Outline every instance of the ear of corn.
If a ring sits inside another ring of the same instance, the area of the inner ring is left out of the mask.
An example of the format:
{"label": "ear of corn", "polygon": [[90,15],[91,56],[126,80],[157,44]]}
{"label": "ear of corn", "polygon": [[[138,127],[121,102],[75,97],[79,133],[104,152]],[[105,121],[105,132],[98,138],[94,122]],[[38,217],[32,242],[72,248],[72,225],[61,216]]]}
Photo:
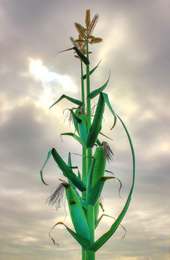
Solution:
{"label": "ear of corn", "polygon": [[90,232],[86,217],[82,205],[81,199],[79,195],[75,189],[69,185],[70,186],[66,187],[66,192],[67,200],[70,212],[70,217],[71,215],[72,222],[77,233],[78,234],[82,237],[90,241]]}
{"label": "ear of corn", "polygon": [[[75,22],[76,29],[79,35],[76,39],[70,37],[73,47],[62,51],[74,50],[76,56],[79,60],[81,67],[81,100],[65,95],[60,96],[51,106],[52,107],[64,99],[69,101],[77,106],[70,109],[70,120],[72,120],[75,131],[62,133],[61,135],[74,138],[82,147],[82,171],[72,163],[71,152],[68,153],[67,164],[54,147],[50,150],[40,172],[41,179],[44,184],[48,185],[43,176],[44,169],[51,156],[52,156],[57,165],[67,179],[67,182],[64,181],[58,186],[50,197],[51,204],[58,203],[65,189],[66,198],[72,223],[74,227],[74,231],[62,222],[56,223],[53,228],[60,224],[64,226],[70,234],[82,247],[82,260],[95,260],[95,252],[101,248],[110,238],[120,225],[129,207],[134,187],[135,177],[135,155],[130,135],[124,123],[118,114],[114,110],[108,96],[104,91],[108,85],[110,78],[110,72],[106,81],[102,86],[91,91],[90,86],[90,77],[96,70],[101,62],[91,69],[90,64],[89,54],[92,53],[89,49],[89,44],[102,42],[102,38],[91,35],[98,19],[98,14],[91,19],[90,14],[90,9],[86,10],[85,26]],[[114,173],[106,168],[107,161],[112,159],[113,153],[108,143],[102,140],[103,137],[112,140],[109,136],[105,135],[102,130],[102,125],[105,107],[107,107],[113,117],[113,124],[111,130],[115,127],[118,119],[126,134],[130,145],[132,160],[133,170],[132,168],[133,177],[131,187],[125,204],[122,210],[109,229],[100,237],[96,241],[95,236],[95,230],[104,216],[111,217],[107,214],[103,213],[99,218],[100,207],[104,211],[101,201],[101,195],[106,181],[112,179],[118,180],[120,185],[119,190],[119,194],[122,185],[120,179],[114,176],[104,176],[105,172]],[[92,110],[91,103],[94,97],[98,97],[96,109],[92,121]],[[77,169],[77,173],[73,172]],[[52,241],[56,241],[51,237]]]}
{"label": "ear of corn", "polygon": [[106,156],[105,152],[104,147],[102,144],[101,146],[97,147],[95,151],[94,158],[95,162],[93,174],[92,183],[92,187],[94,187],[104,175],[106,164]]}
{"label": "ear of corn", "polygon": [[[97,202],[97,199],[99,199],[102,188],[104,187],[101,185],[105,183],[100,181],[103,178],[105,170],[106,162],[106,155],[104,150],[104,146],[102,144],[98,144],[100,145],[96,148],[91,166],[90,172],[89,172],[88,176],[89,176],[88,180],[87,189],[87,203],[94,205],[95,220],[94,220],[96,224],[96,222],[98,217],[99,209],[99,200]],[[94,201],[93,200],[93,190],[98,184],[98,193],[96,193]]]}
{"label": "ear of corn", "polygon": [[100,93],[100,94],[97,106],[94,117],[87,139],[87,147],[92,147],[95,143],[97,139],[99,133],[100,133],[102,126],[102,122],[104,110],[105,104],[104,99],[102,93]]}

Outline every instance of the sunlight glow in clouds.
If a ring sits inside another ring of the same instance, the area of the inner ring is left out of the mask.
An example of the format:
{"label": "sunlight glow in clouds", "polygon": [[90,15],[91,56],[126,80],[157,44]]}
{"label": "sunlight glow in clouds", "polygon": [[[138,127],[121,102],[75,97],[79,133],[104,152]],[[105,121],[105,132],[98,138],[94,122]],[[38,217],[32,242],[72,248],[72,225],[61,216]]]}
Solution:
{"label": "sunlight glow in clouds", "polygon": [[35,80],[40,81],[44,84],[48,84],[56,82],[58,85],[64,88],[64,90],[71,90],[71,92],[75,92],[77,91],[77,87],[71,77],[65,74],[59,74],[55,72],[51,71],[43,64],[42,60],[38,59],[29,58],[29,72],[33,77]]}
{"label": "sunlight glow in clouds", "polygon": [[51,103],[54,96],[54,88],[59,90],[63,90],[70,93],[76,93],[77,91],[77,87],[75,83],[72,78],[68,75],[64,74],[60,74],[49,70],[47,66],[44,65],[42,60],[40,59],[36,59],[30,58],[28,59],[29,63],[29,73],[33,79],[37,81],[42,82],[41,83],[43,87],[43,92],[39,99],[39,102],[43,105],[48,105],[49,107],[49,103]]}

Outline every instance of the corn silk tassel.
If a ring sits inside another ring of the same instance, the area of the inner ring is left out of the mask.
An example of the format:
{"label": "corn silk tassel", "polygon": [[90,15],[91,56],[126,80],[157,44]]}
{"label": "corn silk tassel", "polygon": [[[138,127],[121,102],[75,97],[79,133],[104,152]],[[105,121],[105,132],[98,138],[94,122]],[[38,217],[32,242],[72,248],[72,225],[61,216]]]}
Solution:
{"label": "corn silk tassel", "polygon": [[[58,222],[52,227],[51,232],[57,225],[63,225],[70,234],[80,245],[82,249],[82,260],[95,260],[95,254],[111,237],[119,227],[128,209],[131,199],[134,187],[135,179],[135,154],[131,138],[126,126],[122,119],[114,110],[109,100],[108,94],[104,93],[110,78],[110,73],[105,83],[101,86],[91,91],[90,86],[90,78],[97,69],[101,61],[91,69],[89,45],[98,43],[102,41],[102,38],[91,35],[98,20],[98,15],[95,15],[91,20],[90,11],[88,8],[85,18],[85,26],[75,22],[75,26],[79,37],[76,39],[69,37],[73,46],[60,52],[74,51],[74,56],[80,61],[81,71],[81,100],[65,95],[60,96],[50,107],[51,108],[56,105],[64,99],[74,104],[74,108],[69,108],[70,116],[72,122],[74,126],[75,132],[70,132],[62,133],[63,136],[71,137],[82,146],[82,167],[81,172],[77,166],[73,166],[70,152],[69,151],[67,163],[60,155],[56,148],[52,147],[49,152],[40,172],[41,179],[44,184],[48,185],[44,177],[44,169],[51,156],[58,167],[61,171],[66,180],[60,179],[61,182],[49,198],[49,204],[55,205],[57,209],[61,204],[62,199],[65,191],[65,195],[70,215],[74,230],[70,229],[64,222]],[[118,179],[120,185],[119,191],[122,185],[120,180],[114,176],[106,176],[105,172],[112,173],[106,169],[108,161],[112,159],[113,153],[108,143],[99,139],[100,135],[110,140],[111,138],[102,133],[102,127],[104,112],[107,107],[113,117],[113,124],[111,130],[115,127],[118,119],[123,128],[128,140],[132,157],[132,182],[128,196],[124,206],[117,218],[104,213],[99,217],[100,208],[104,211],[101,201],[101,195],[106,181]],[[95,231],[103,217],[110,217],[114,220],[110,228],[100,237],[96,241],[95,236]],[[93,117],[92,112],[91,103],[94,98],[99,98]],[[50,232],[50,237],[55,245],[55,241]]]}

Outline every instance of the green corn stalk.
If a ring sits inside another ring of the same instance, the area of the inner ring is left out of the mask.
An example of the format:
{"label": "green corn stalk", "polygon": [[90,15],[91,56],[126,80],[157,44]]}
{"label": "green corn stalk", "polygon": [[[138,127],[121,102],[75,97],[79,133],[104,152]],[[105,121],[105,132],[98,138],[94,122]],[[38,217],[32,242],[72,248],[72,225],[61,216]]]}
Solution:
{"label": "green corn stalk", "polygon": [[[74,23],[79,35],[77,39],[70,38],[73,45],[71,48],[61,51],[62,52],[73,50],[75,53],[75,57],[79,59],[81,71],[81,100],[76,99],[67,95],[63,95],[52,104],[50,108],[56,105],[64,99],[66,99],[74,104],[74,108],[69,109],[73,124],[75,129],[74,133],[70,132],[62,133],[62,135],[71,137],[81,145],[82,149],[82,167],[81,172],[78,168],[78,174],[75,172],[77,167],[72,165],[71,153],[68,154],[68,162],[65,161],[54,147],[50,149],[40,172],[41,179],[44,184],[48,185],[44,178],[44,169],[51,156],[53,158],[57,166],[61,171],[66,180],[61,180],[61,184],[51,196],[50,201],[54,204],[59,198],[59,193],[63,189],[65,193],[70,215],[75,230],[70,229],[65,223],[61,222],[56,223],[52,228],[53,229],[60,224],[63,225],[70,234],[80,245],[82,249],[82,260],[95,260],[95,254],[111,237],[119,227],[128,209],[131,199],[134,187],[135,179],[135,154],[131,138],[126,126],[121,118],[113,109],[108,96],[104,91],[109,83],[110,75],[105,83],[101,86],[91,91],[90,84],[91,77],[98,67],[100,62],[91,69],[89,45],[101,42],[101,38],[93,36],[92,33],[98,19],[96,14],[92,20],[90,16],[90,10],[87,9],[85,19],[85,27],[78,23]],[[100,198],[106,181],[116,179],[112,177],[105,176],[105,173],[111,171],[106,170],[107,161],[110,160],[113,154],[108,143],[104,142],[99,139],[100,135],[108,137],[101,132],[104,113],[106,106],[110,110],[113,120],[112,130],[116,125],[117,119],[121,123],[129,142],[132,158],[132,182],[128,197],[124,206],[118,217],[114,221],[110,228],[99,238],[95,240],[95,230],[101,221],[103,216],[108,216],[106,213],[99,217],[100,206],[103,209]],[[93,98],[98,98],[98,101],[93,118],[92,114],[92,107],[91,103]],[[52,237],[53,243],[55,241]]]}

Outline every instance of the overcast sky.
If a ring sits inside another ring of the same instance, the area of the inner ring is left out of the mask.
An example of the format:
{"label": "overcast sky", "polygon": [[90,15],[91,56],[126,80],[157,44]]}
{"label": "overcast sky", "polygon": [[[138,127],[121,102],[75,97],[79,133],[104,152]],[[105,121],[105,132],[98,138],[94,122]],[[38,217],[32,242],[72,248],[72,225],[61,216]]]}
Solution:
{"label": "overcast sky", "polygon": [[[80,98],[80,69],[79,62],[71,52],[56,55],[58,51],[71,47],[69,36],[78,37],[73,22],[84,23],[85,9],[90,8],[93,15],[98,12],[99,20],[94,31],[95,35],[103,38],[103,42],[92,46],[91,66],[95,65],[102,58],[101,64],[93,76],[91,83],[92,88],[99,87],[107,78],[111,69],[111,76],[107,92],[115,110],[124,120],[127,125],[133,140],[137,162],[137,173],[134,195],[128,212],[122,223],[127,229],[126,239],[121,239],[124,231],[120,228],[109,241],[97,254],[98,260],[170,260],[170,207],[169,203],[170,163],[170,111],[169,107],[170,67],[170,1],[166,0],[118,0],[93,1],[63,0],[0,0],[0,158],[0,227],[0,260],[59,260],[65,257],[75,260],[81,259],[79,246],[62,227],[58,227],[53,234],[59,245],[54,247],[47,235],[51,227],[56,221],[63,221],[71,227],[64,199],[62,207],[58,210],[48,205],[47,199],[59,182],[58,178],[63,176],[52,160],[51,160],[45,171],[46,180],[49,184],[48,188],[40,182],[39,171],[49,148],[55,146],[65,159],[68,151],[80,153],[80,146],[70,138],[60,138],[60,133],[73,127],[68,122],[67,110],[63,115],[63,109],[72,106],[69,102],[63,101],[53,109],[47,109],[62,93]],[[102,196],[106,212],[116,217],[120,211],[127,196],[131,181],[131,160],[128,143],[119,122],[113,132],[109,130],[112,123],[112,116],[106,108],[103,131],[109,135],[113,140],[110,144],[114,152],[113,162],[107,165],[123,183],[121,199],[118,195],[118,184],[114,182],[106,185]],[[97,233],[97,237],[108,229],[114,220],[105,218]],[[79,156],[73,155],[74,164],[79,164],[80,160]]]}

